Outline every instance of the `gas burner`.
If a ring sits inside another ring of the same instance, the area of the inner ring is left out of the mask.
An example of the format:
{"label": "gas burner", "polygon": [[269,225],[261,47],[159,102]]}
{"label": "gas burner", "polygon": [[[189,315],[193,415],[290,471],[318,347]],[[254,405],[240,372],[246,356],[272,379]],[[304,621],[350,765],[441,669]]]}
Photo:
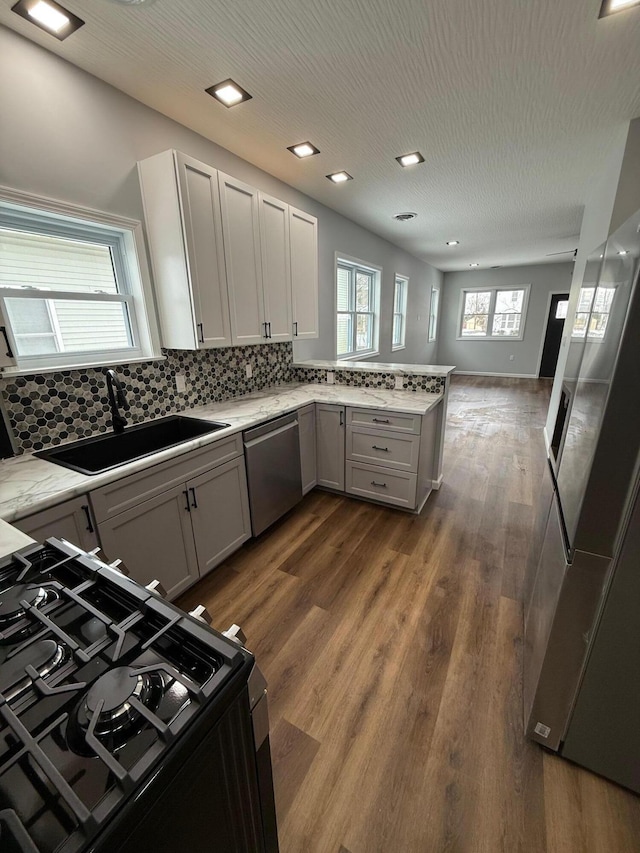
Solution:
{"label": "gas burner", "polygon": [[[40,609],[60,596],[54,590],[41,587],[36,584],[17,584],[12,587],[0,593],[0,633],[5,633],[16,627],[21,620],[25,619],[28,609],[22,604],[25,602],[32,607]],[[15,642],[35,632],[42,627],[35,622],[26,625],[21,629],[3,638],[0,642]]]}
{"label": "gas burner", "polygon": [[77,709],[76,721],[80,731],[73,725],[69,728],[67,737],[71,748],[77,753],[83,755],[93,755],[94,751],[87,743],[85,738],[96,712],[98,716],[94,731],[95,736],[112,752],[122,747],[134,736],[140,732],[145,723],[145,717],[135,705],[137,701],[151,711],[157,710],[163,695],[164,681],[159,673],[140,673],[131,667],[124,666],[109,670],[94,683],[82,699]]}
{"label": "gas burner", "polygon": [[46,639],[33,643],[6,660],[0,672],[0,691],[9,703],[21,696],[31,688],[32,681],[27,672],[27,667],[32,667],[39,678],[44,680],[67,660],[68,655],[64,647],[54,640]]}

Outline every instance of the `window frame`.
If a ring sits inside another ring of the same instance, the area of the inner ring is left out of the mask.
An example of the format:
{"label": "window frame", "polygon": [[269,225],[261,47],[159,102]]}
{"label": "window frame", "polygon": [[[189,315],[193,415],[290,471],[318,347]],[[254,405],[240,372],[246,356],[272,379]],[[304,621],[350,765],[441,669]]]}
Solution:
{"label": "window frame", "polygon": [[[380,297],[382,268],[375,265],[336,251],[335,256],[334,313],[334,351],[336,355],[336,360],[342,361],[357,360],[379,355]],[[348,353],[338,355],[338,317],[342,314],[352,314],[352,345],[355,345],[357,331],[356,318],[358,314],[365,314],[372,317],[372,348],[367,350],[352,350]],[[355,277],[358,270],[371,276],[372,288],[370,306],[371,310],[364,312],[358,312],[355,307]],[[350,288],[352,288],[350,295],[350,303],[354,306],[353,310],[345,311],[338,311],[338,272],[340,268],[346,268],[350,270],[351,274]]]}
{"label": "window frame", "polygon": [[[433,343],[437,341],[438,324],[440,304],[440,288],[432,285],[431,290],[431,298],[429,308],[428,333],[428,343]],[[435,297],[435,312],[434,309],[434,295]]]}
{"label": "window frame", "polygon": [[[402,274],[396,273],[394,277],[394,287],[392,311],[391,336],[391,351],[394,352],[406,349],[406,333],[409,277]],[[400,317],[400,329],[401,331],[399,344],[394,342],[395,323],[396,317]],[[399,284],[402,289],[401,306],[401,310],[396,312],[397,294]]]}
{"label": "window frame", "polygon": [[[457,327],[457,340],[466,342],[499,341],[522,341],[524,337],[531,284],[501,286],[493,285],[466,287],[461,288]],[[466,293],[490,292],[489,310],[487,316],[487,330],[492,329],[495,313],[495,305],[498,292],[508,292],[510,291],[524,291],[519,335],[515,336],[489,334],[473,336],[462,334],[462,327],[466,297]]]}
{"label": "window frame", "polygon": [[[79,240],[109,246],[118,293],[99,293],[49,290],[30,291],[9,287],[0,287],[0,316],[7,332],[14,354],[13,360],[2,368],[3,376],[24,375],[163,359],[161,348],[141,222],[0,186],[0,225],[20,231]],[[129,335],[132,346],[122,349],[105,350],[98,347],[94,350],[69,353],[58,352],[35,356],[18,356],[5,299],[18,297],[46,300],[118,302],[128,314]]]}
{"label": "window frame", "polygon": [[[612,311],[604,312],[594,312],[598,314],[603,314],[607,316],[607,321],[605,325],[605,330],[602,336],[590,334],[591,321],[593,316],[596,297],[598,289],[609,290],[613,290],[612,305],[615,300],[615,293],[619,283],[614,282],[607,284],[599,284],[586,288],[580,288],[581,292],[584,290],[593,290],[588,311],[579,311],[579,300],[574,313],[570,340],[575,342],[584,341],[588,343],[596,343],[601,344],[605,342],[609,325],[609,318]],[[576,320],[579,314],[586,315],[587,319],[584,334],[575,334],[575,328]]]}

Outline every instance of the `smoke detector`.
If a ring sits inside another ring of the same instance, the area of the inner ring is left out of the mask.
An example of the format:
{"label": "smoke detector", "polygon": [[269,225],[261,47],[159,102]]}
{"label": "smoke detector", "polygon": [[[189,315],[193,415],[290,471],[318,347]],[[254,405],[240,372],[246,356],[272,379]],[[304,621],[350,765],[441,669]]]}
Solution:
{"label": "smoke detector", "polygon": [[401,222],[408,221],[412,220],[416,218],[418,214],[414,212],[402,212],[394,215],[393,214],[393,218]]}

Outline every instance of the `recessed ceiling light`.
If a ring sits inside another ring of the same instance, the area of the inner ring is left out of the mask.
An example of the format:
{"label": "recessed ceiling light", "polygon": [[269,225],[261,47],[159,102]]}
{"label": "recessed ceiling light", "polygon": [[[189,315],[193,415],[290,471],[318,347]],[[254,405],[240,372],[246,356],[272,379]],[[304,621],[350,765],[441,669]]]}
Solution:
{"label": "recessed ceiling light", "polygon": [[470,263],[469,266],[472,267],[478,267],[479,265],[479,263]]}
{"label": "recessed ceiling light", "polygon": [[403,167],[414,165],[424,162],[424,157],[418,152],[413,152],[395,158],[399,164]]}
{"label": "recessed ceiling light", "polygon": [[321,153],[313,144],[308,141],[291,146],[286,148],[299,158],[304,158]]}
{"label": "recessed ceiling light", "polygon": [[618,255],[622,255],[623,256],[628,254],[629,253],[625,250],[622,250],[617,252]]}
{"label": "recessed ceiling light", "polygon": [[325,176],[330,180],[335,183],[340,183],[348,181],[354,178],[345,171],[340,171]]}
{"label": "recessed ceiling light", "polygon": [[603,0],[603,1],[599,15],[600,18],[619,12],[640,4],[640,0]]}
{"label": "recessed ceiling light", "polygon": [[447,241],[446,245],[447,244],[449,246],[454,246],[459,245],[459,241],[455,240],[451,241]]}
{"label": "recessed ceiling light", "polygon": [[248,100],[252,98],[250,94],[231,79],[227,79],[204,90],[227,107],[231,107]]}
{"label": "recessed ceiling light", "polygon": [[53,0],[20,0],[11,8],[14,12],[62,41],[85,24],[84,21]]}

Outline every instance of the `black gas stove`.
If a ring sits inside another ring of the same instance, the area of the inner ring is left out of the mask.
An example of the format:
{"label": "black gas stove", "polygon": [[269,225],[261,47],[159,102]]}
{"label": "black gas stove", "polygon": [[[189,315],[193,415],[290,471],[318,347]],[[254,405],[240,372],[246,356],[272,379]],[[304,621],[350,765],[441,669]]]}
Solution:
{"label": "black gas stove", "polygon": [[45,544],[23,549],[0,563],[0,850],[4,852],[73,853],[77,851],[138,850],[154,843],[157,851],[178,849],[236,851],[277,850],[264,688],[250,652],[164,601],[152,588],[144,588],[90,554],[54,538]]}

